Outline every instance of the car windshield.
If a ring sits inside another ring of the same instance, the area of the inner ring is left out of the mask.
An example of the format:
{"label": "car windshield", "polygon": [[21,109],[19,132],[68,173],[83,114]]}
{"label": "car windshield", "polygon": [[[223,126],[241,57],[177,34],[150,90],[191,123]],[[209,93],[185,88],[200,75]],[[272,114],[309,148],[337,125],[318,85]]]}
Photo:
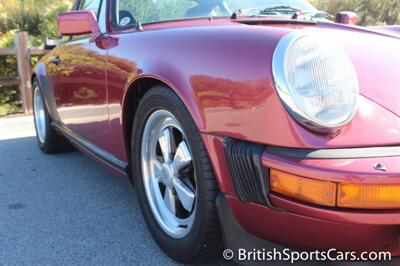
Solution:
{"label": "car windshield", "polygon": [[207,17],[215,17],[230,16],[234,13],[240,16],[253,16],[257,15],[268,16],[291,16],[299,10],[306,13],[314,13],[318,10],[306,0],[116,0],[114,10],[115,23],[120,27],[125,27],[135,25],[138,20],[143,24],[164,21]]}

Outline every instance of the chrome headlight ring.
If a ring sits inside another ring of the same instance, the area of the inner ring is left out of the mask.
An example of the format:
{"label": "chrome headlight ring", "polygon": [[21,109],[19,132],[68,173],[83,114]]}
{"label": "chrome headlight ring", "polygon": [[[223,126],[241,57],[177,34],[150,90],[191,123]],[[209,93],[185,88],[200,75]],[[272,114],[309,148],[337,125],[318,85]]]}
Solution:
{"label": "chrome headlight ring", "polygon": [[321,39],[321,36],[311,33],[299,32],[295,31],[286,35],[279,41],[274,53],[272,70],[276,88],[281,99],[285,107],[292,117],[301,124],[311,130],[321,133],[330,133],[335,132],[346,124],[352,119],[356,112],[359,93],[359,87],[357,75],[354,67],[350,59],[346,53],[331,42]]}

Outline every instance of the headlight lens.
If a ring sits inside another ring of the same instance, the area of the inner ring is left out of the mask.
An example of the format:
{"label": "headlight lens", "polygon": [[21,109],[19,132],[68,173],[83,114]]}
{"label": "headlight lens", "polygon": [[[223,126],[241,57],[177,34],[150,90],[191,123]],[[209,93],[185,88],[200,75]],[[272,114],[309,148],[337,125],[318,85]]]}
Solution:
{"label": "headlight lens", "polygon": [[331,132],[349,122],[355,114],[359,92],[359,86],[356,72],[350,59],[346,53],[331,43],[323,40],[319,37],[312,35],[308,35],[295,32],[289,34],[282,38],[276,49],[273,60],[273,72],[276,86],[280,97],[291,115],[298,121],[309,128],[322,132]]}

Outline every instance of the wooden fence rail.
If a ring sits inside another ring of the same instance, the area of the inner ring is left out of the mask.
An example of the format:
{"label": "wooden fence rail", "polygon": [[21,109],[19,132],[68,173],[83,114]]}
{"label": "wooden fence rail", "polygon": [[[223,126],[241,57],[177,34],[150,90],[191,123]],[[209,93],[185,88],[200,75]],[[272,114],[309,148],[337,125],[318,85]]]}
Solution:
{"label": "wooden fence rail", "polygon": [[30,78],[31,76],[31,63],[30,59],[31,55],[44,55],[49,51],[39,48],[29,48],[28,41],[28,36],[27,32],[19,32],[14,35],[15,44],[15,48],[0,48],[0,56],[15,55],[17,60],[18,77],[0,77],[0,89],[6,89],[1,86],[10,86],[19,85],[20,93],[24,111],[26,113],[32,113],[32,91]]}

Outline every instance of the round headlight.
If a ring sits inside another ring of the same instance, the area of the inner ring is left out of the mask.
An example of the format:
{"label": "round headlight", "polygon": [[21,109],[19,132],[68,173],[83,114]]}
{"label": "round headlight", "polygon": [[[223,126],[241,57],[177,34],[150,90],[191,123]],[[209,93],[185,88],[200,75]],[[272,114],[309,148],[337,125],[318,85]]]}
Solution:
{"label": "round headlight", "polygon": [[311,129],[320,132],[329,133],[341,127],[350,121],[356,112],[359,89],[357,75],[354,67],[350,59],[346,53],[332,43],[321,39],[323,37],[302,33],[294,32],[288,34],[280,40],[275,51],[273,59],[273,75],[278,93],[286,108],[289,112],[298,122]]}

